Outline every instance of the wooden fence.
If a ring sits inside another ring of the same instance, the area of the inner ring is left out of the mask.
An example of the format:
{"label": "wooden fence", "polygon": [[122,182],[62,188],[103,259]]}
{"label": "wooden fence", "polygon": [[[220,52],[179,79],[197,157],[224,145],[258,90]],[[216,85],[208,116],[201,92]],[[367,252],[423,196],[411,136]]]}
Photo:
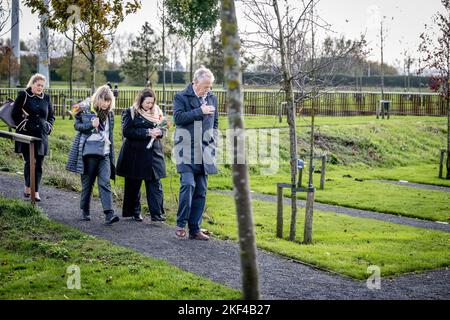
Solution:
{"label": "wooden fence", "polygon": [[[315,98],[315,110],[317,115],[342,117],[364,115],[375,115],[381,97],[380,93],[364,92],[326,92]],[[421,93],[385,93],[385,100],[390,100],[390,115],[437,116],[447,116],[448,109],[444,99],[437,94]],[[281,104],[284,100],[282,92],[258,91],[244,91],[244,115],[275,116],[279,114]],[[73,89],[73,95],[74,101],[69,101],[69,89],[46,89],[46,93],[50,95],[56,115],[62,116],[74,102],[80,101],[90,95],[90,89]],[[116,102],[116,114],[120,114],[122,110],[131,106],[139,90],[119,90]],[[172,114],[173,97],[180,90],[166,90],[164,96],[162,90],[155,90],[160,105],[165,105],[167,113]],[[216,89],[215,94],[218,98],[218,107],[221,114],[226,114],[226,91]],[[297,104],[297,114],[307,115],[311,114],[312,99],[308,99]],[[14,88],[0,88],[0,102],[9,98],[14,99],[20,89]],[[296,99],[300,100],[299,93],[296,93]],[[287,114],[284,107],[281,114]]]}

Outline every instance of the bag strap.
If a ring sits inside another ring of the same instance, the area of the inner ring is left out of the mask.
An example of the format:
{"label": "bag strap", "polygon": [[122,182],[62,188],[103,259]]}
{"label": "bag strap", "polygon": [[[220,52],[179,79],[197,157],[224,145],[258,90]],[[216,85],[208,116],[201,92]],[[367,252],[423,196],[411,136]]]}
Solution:
{"label": "bag strap", "polygon": [[29,116],[29,114],[24,110],[25,102],[26,104],[28,93],[27,95],[26,91],[24,91],[25,93],[25,97],[22,107],[22,112],[26,115],[24,116]]}
{"label": "bag strap", "polygon": [[132,120],[134,120],[135,115],[135,111],[133,105],[131,108],[130,106],[130,111]]}

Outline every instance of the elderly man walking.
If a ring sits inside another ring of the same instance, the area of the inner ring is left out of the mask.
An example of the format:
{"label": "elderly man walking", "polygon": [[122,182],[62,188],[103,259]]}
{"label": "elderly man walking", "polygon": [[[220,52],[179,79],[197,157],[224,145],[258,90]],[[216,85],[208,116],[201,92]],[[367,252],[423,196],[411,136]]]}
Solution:
{"label": "elderly man walking", "polygon": [[177,93],[174,99],[174,119],[176,126],[174,145],[174,153],[176,161],[177,171],[180,175],[180,186],[179,205],[177,213],[177,225],[176,236],[181,237],[186,237],[186,223],[189,229],[189,238],[197,240],[209,240],[208,236],[203,233],[200,228],[206,201],[208,175],[217,173],[217,167],[215,161],[215,152],[218,122],[217,97],[211,93],[214,77],[211,71],[204,66],[194,72],[193,82],[184,91]]}

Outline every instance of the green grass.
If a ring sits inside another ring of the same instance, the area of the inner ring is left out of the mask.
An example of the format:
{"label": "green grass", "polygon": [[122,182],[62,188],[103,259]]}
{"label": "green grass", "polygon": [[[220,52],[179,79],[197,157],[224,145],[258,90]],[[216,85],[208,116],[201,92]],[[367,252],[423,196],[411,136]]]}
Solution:
{"label": "green grass", "polygon": [[[446,186],[450,188],[450,180],[438,179],[439,150],[446,144],[446,118],[396,117],[383,121],[368,117],[336,118],[318,117],[315,138],[316,154],[328,154],[326,174],[325,190],[317,190],[316,200],[320,202],[432,220],[449,221],[450,204],[448,192],[412,188],[405,186],[398,186],[382,183],[375,180],[406,180],[412,182]],[[276,184],[280,182],[290,183],[288,128],[281,128],[280,133],[280,167],[276,174],[266,175],[261,172],[263,165],[250,165],[251,189],[256,192],[276,194]],[[219,189],[232,189],[229,166],[224,166],[220,175],[213,177],[210,181],[209,187]],[[309,148],[309,128],[298,127],[298,141],[299,153],[306,153]],[[274,120],[269,118],[248,118],[245,125],[250,128],[269,127]],[[314,174],[314,183],[317,188],[320,180],[320,174]],[[309,119],[301,119],[296,123],[308,123]],[[315,161],[316,170],[320,169],[321,162]],[[303,184],[305,186],[307,174],[305,170]],[[305,194],[299,193],[299,198],[305,198]],[[290,193],[286,189],[285,196]]]}
{"label": "green grass", "polygon": [[[359,170],[340,169],[328,172],[327,176],[333,181],[326,181],[324,190],[317,189],[315,198],[318,202],[386,213],[398,214],[405,216],[438,221],[449,221],[450,217],[450,206],[448,193],[441,191],[419,189],[405,186],[400,186],[368,180],[360,181],[356,181],[355,178],[360,179],[371,177],[363,170]],[[251,190],[260,193],[276,195],[276,182],[282,182],[289,183],[289,177],[285,174],[280,174],[273,176],[264,176],[256,175],[251,177]],[[231,183],[224,174],[223,176],[211,178],[209,184],[211,188],[232,190]],[[301,199],[306,199],[306,194],[300,192],[297,197]],[[315,181],[319,181],[320,175],[315,173]],[[350,174],[353,178],[344,178],[344,174]],[[290,192],[285,188],[284,195],[289,196]]]}
{"label": "green grass", "polygon": [[[372,117],[332,118],[319,116],[316,120],[316,147],[318,153],[326,152],[329,156],[325,189],[316,191],[316,201],[433,220],[448,221],[450,209],[448,193],[387,184],[374,181],[380,179],[407,180],[413,182],[450,186],[450,181],[437,178],[437,165],[440,149],[445,146],[446,128],[446,119],[430,117],[393,117],[389,120],[377,120]],[[434,269],[449,266],[448,233],[401,226],[395,224],[316,211],[314,218],[314,245],[306,245],[275,238],[276,204],[253,201],[257,236],[257,246],[268,250],[361,279],[367,276],[365,272],[368,265],[373,264],[380,265],[383,275],[395,275],[410,271]],[[72,121],[58,119],[51,139],[52,155],[46,162],[44,180],[47,184],[80,191],[80,183],[78,175],[66,172],[64,167],[71,139],[75,133]],[[275,195],[277,182],[289,182],[289,156],[288,129],[284,121],[280,126],[274,117],[250,117],[245,119],[247,128],[284,127],[280,131],[280,170],[274,175],[263,175],[260,171],[262,165],[250,165],[251,190]],[[204,226],[222,238],[237,240],[234,207],[231,197],[214,194],[209,192]],[[179,186],[179,177],[171,160],[167,159],[168,178],[162,180],[166,197],[165,202],[170,223],[174,224]],[[12,172],[21,171],[22,162],[12,151],[12,143],[0,138],[0,149],[7,151],[0,156],[0,167]],[[209,177],[209,189],[232,189],[230,167],[222,164],[220,174]],[[297,121],[299,137],[298,144],[300,151],[306,151],[308,146],[308,118],[300,117]],[[119,177],[113,187],[116,194],[115,201],[119,207],[123,194],[123,180]],[[303,209],[299,215],[297,228],[300,242],[303,228]],[[116,155],[121,142],[120,126],[115,127]],[[228,120],[222,116],[219,123],[222,131],[228,127]],[[166,141],[166,155],[170,150],[170,142]],[[319,180],[319,174],[315,174],[315,185]],[[289,216],[287,206],[284,215]],[[118,116],[116,124],[121,123]],[[287,219],[285,226],[290,225]]]}
{"label": "green grass", "polygon": [[[276,238],[276,204],[259,201],[252,201],[253,213],[258,247],[321,267],[360,279],[367,278],[367,266],[376,265],[380,267],[383,276],[390,276],[408,272],[448,267],[450,263],[450,254],[449,247],[450,235],[444,232],[434,231],[405,226],[369,219],[358,218],[327,212],[315,211],[313,223],[313,245],[303,245],[299,244],[303,237],[304,209],[300,209],[297,221],[297,242],[288,241],[290,221],[290,206],[284,206],[284,239]],[[221,238],[230,239],[237,241],[237,225],[233,198],[209,193],[207,203],[207,209],[205,213],[204,226]]]}
{"label": "green grass", "polygon": [[[382,276],[395,276],[403,273],[448,267],[450,263],[450,235],[445,232],[429,230],[406,226],[370,219],[358,218],[330,212],[315,210],[313,222],[313,245],[307,245],[301,244],[303,239],[304,217],[305,209],[299,209],[296,227],[297,233],[296,242],[289,241],[290,215],[290,206],[284,205],[284,220],[283,239],[276,238],[276,203],[253,200],[252,203],[257,245],[260,248],[317,266],[359,279],[367,278],[367,266],[376,265],[380,267]],[[237,241],[237,226],[234,199],[230,197],[209,192],[208,196],[203,225],[217,237],[222,239]],[[169,212],[174,213],[176,209],[173,199],[174,195],[165,187],[166,197],[169,203]],[[175,223],[175,214],[169,214],[169,223]]]}
{"label": "green grass", "polygon": [[[114,245],[109,242],[89,236],[69,227],[48,220],[38,210],[23,202],[0,198],[0,299],[159,299],[203,299],[240,299],[240,292],[181,270],[163,261],[147,257],[131,250]],[[80,268],[81,280],[81,290],[68,290],[66,268],[74,264]]]}
{"label": "green grass", "polygon": [[[402,186],[396,186],[374,181],[382,179],[399,180],[438,185],[450,186],[450,180],[437,178],[438,168],[439,150],[445,145],[446,119],[430,117],[394,117],[387,121],[376,120],[372,117],[359,117],[341,118],[317,117],[316,146],[317,153],[328,153],[328,158],[325,190],[318,190],[316,194],[317,201],[357,208],[440,221],[448,221],[450,210],[447,193],[440,191],[424,190]],[[72,121],[58,118],[51,138],[52,154],[46,161],[44,180],[48,184],[74,190],[80,190],[79,176],[67,172],[64,168],[71,140],[75,133]],[[288,127],[280,128],[280,168],[275,175],[265,175],[260,172],[263,165],[250,165],[251,189],[259,193],[276,194],[276,182],[290,182],[288,160],[289,158]],[[12,142],[0,139],[0,146],[6,153],[0,156],[0,169],[12,172],[23,171],[21,159],[12,152]],[[221,189],[232,189],[229,165],[221,166],[221,174],[210,179],[210,188]],[[299,126],[309,123],[309,118],[298,118],[299,149],[302,153],[308,151],[309,128]],[[246,121],[246,128],[271,127],[278,125],[277,119],[265,117],[248,117]],[[115,183],[116,200],[120,203],[123,183],[120,177]],[[115,126],[116,155],[119,151],[121,138],[120,125]],[[228,125],[227,119],[223,117],[219,121],[221,130],[225,132]],[[169,173],[176,177],[174,165],[167,160]],[[167,142],[166,154],[170,153],[170,142]],[[319,175],[315,174],[315,184],[318,185]],[[116,117],[116,123],[120,124],[120,118]],[[321,165],[316,162],[316,170]],[[299,198],[304,198],[304,194],[299,194]]]}

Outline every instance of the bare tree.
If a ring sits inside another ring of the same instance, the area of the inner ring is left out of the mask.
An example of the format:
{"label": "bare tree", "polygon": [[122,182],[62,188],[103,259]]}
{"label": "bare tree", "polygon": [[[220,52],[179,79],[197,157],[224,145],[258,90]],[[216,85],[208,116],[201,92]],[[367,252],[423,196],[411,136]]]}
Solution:
{"label": "bare tree", "polygon": [[121,65],[124,61],[128,54],[132,42],[135,37],[133,34],[124,32],[119,34],[114,35],[108,54],[112,59],[114,64]]}
{"label": "bare tree", "polygon": [[[297,161],[298,157],[296,123],[297,105],[301,105],[307,100],[313,101],[310,114],[314,115],[314,101],[332,80],[335,63],[343,59],[360,47],[363,39],[338,46],[324,46],[324,50],[318,50],[319,46],[314,43],[315,34],[319,28],[326,31],[330,31],[330,26],[312,11],[318,2],[312,0],[306,1],[298,0],[290,7],[291,2],[274,0],[244,0],[244,16],[257,29],[245,32],[247,36],[244,42],[247,46],[273,56],[269,69],[274,71],[274,84],[281,84],[287,106],[287,116],[289,127],[290,150],[291,192],[291,217],[290,240],[295,240],[297,213],[296,199],[297,187]],[[314,154],[314,122],[311,126],[310,156]],[[313,196],[308,195],[307,209],[312,213]],[[314,190],[312,183],[312,170],[310,170],[308,194]],[[305,240],[306,244],[312,241],[310,234]],[[311,160],[310,169],[313,169]]]}
{"label": "bare tree", "polygon": [[402,54],[403,54],[403,63],[404,83],[404,88],[405,92],[410,92],[410,82],[411,68],[415,60],[409,51],[405,49]]}
{"label": "bare tree", "polygon": [[[242,277],[244,299],[249,300],[254,300],[259,299],[259,292],[258,271],[256,261],[256,251],[255,234],[253,224],[253,217],[249,183],[248,164],[238,164],[238,148],[233,148],[233,179],[236,210],[238,223]],[[227,101],[229,125],[231,129],[238,130],[239,134],[238,141],[245,141],[245,132],[243,118],[243,96],[241,86],[240,45],[234,0],[221,0],[221,15],[222,41],[224,49],[224,75],[227,92]]]}
{"label": "bare tree", "polygon": [[169,60],[166,56],[166,51],[168,40],[169,33],[169,29],[167,23],[167,14],[166,10],[167,8],[165,2],[167,0],[159,0],[158,3],[158,8],[159,18],[161,25],[162,29],[161,36],[161,60],[162,68],[163,96],[162,100],[163,102],[163,112],[166,113],[166,65]]}
{"label": "bare tree", "polygon": [[11,14],[11,5],[9,0],[0,0],[0,37],[4,36],[11,29],[5,30],[6,26]]}

